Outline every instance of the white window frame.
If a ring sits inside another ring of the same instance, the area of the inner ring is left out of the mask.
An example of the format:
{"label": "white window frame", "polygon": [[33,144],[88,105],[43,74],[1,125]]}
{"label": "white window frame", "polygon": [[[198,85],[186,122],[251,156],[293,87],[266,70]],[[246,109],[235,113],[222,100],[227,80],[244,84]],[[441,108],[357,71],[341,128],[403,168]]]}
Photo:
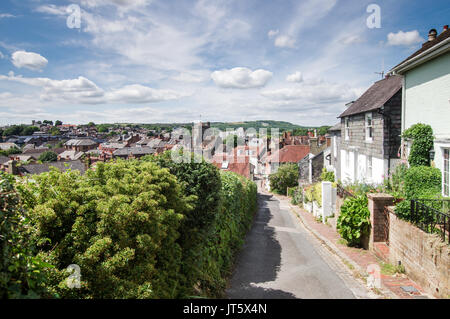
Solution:
{"label": "white window frame", "polygon": [[368,142],[372,142],[373,140],[373,131],[374,133],[373,124],[373,116],[372,112],[370,112],[365,114],[365,131],[366,141]]}
{"label": "white window frame", "polygon": [[344,120],[344,129],[345,139],[346,141],[350,140],[350,122],[349,117],[346,117]]}
{"label": "white window frame", "polygon": [[446,148],[447,149],[443,149],[443,195],[446,197],[450,197],[450,149]]}

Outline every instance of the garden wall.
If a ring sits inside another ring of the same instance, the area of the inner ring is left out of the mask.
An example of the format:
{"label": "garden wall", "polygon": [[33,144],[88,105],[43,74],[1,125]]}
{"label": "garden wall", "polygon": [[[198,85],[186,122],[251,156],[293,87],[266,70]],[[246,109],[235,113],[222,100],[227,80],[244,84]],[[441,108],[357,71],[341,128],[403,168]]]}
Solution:
{"label": "garden wall", "polygon": [[371,230],[369,248],[374,252],[374,243],[385,242],[389,244],[389,252],[386,257],[388,262],[394,265],[403,265],[408,276],[419,284],[429,293],[440,298],[450,298],[450,247],[439,236],[426,233],[410,223],[398,218],[392,206],[394,198],[386,194],[368,194],[371,225]]}
{"label": "garden wall", "polygon": [[390,206],[389,211],[390,226],[389,235],[389,263],[396,265],[400,261],[405,268],[409,277],[417,282],[428,292],[437,297],[446,298],[450,298],[450,250],[449,245],[442,241],[442,239],[436,235],[428,234],[411,224],[398,218],[394,212],[394,208]]}

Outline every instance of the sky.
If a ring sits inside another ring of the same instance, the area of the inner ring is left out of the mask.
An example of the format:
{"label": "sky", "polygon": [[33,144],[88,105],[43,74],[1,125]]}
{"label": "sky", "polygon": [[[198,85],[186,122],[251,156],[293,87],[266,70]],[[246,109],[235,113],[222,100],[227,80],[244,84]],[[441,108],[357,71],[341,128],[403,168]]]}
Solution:
{"label": "sky", "polygon": [[232,122],[259,120],[278,120],[306,126],[334,125],[348,102],[355,100],[376,81],[381,79],[379,72],[389,70],[421,47],[427,39],[429,29],[436,28],[440,34],[444,25],[450,24],[450,2],[446,0],[421,1],[409,0],[270,0],[73,0],[69,1],[45,0],[1,0],[0,5],[0,125],[29,123],[33,120],[61,120],[65,123],[138,123],[211,121]]}

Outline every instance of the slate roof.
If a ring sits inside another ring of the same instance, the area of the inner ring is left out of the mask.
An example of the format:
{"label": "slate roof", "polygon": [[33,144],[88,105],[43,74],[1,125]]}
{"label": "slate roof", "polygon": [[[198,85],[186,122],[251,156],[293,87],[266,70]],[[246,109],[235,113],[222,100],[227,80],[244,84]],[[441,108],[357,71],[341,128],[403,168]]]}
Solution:
{"label": "slate roof", "polygon": [[336,131],[341,131],[341,122],[340,122],[336,124],[327,131],[331,132]]}
{"label": "slate roof", "polygon": [[310,153],[310,145],[286,145],[286,146],[274,153],[269,156],[268,160],[269,162],[288,163],[297,163],[305,157]]}
{"label": "slate roof", "polygon": [[417,51],[403,61],[393,68],[394,69],[406,62],[410,60],[424,52],[441,42],[449,38],[450,38],[450,30],[447,30],[438,35],[435,40],[425,42],[422,46],[422,48]]}
{"label": "slate roof", "polygon": [[375,110],[380,108],[394,96],[398,91],[402,89],[402,77],[397,75],[386,78],[375,83],[356,101],[342,113],[339,117],[340,118],[367,112]]}
{"label": "slate roof", "polygon": [[99,144],[91,139],[71,139],[66,142],[65,145],[70,146],[89,146]]}
{"label": "slate roof", "polygon": [[65,160],[66,159],[74,160],[81,159],[81,158],[84,154],[84,152],[80,152],[72,150],[66,150],[58,155],[60,158]]}
{"label": "slate roof", "polygon": [[20,173],[25,175],[30,174],[34,175],[35,174],[39,174],[50,171],[50,167],[54,167],[62,171],[66,171],[70,169],[73,170],[78,170],[82,174],[84,174],[86,170],[85,164],[78,160],[74,161],[60,162],[55,162],[39,164],[33,164],[23,165],[19,167]]}
{"label": "slate roof", "polygon": [[155,149],[148,147],[124,147],[126,148],[122,148],[115,151],[113,153],[114,156],[120,156],[139,155],[146,155],[153,154],[156,152]]}

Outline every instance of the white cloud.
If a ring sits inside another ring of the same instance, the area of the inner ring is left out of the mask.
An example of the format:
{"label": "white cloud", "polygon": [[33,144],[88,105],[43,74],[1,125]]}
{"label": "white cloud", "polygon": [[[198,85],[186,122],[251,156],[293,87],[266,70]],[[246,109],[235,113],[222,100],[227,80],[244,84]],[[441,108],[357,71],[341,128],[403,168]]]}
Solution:
{"label": "white cloud", "polygon": [[4,54],[0,51],[0,59],[4,59],[5,58]]}
{"label": "white cloud", "polygon": [[17,17],[11,14],[5,13],[4,13],[0,13],[0,19],[7,18],[12,18]]}
{"label": "white cloud", "polygon": [[47,78],[25,78],[21,76],[15,76],[12,72],[8,76],[0,75],[0,80],[5,80],[17,82],[33,86],[42,88],[40,99],[46,101],[66,101],[83,103],[88,104],[101,104],[109,102],[134,103],[150,103],[178,99],[187,95],[187,94],[169,90],[155,89],[138,84],[128,85],[118,89],[106,92],[89,79],[81,76],[75,79],[59,80],[55,80]]}
{"label": "white cloud", "polygon": [[415,31],[406,32],[400,31],[397,33],[389,33],[387,37],[388,39],[388,44],[394,46],[410,46],[415,44],[424,42],[425,40],[422,38],[417,30],[413,30]]}
{"label": "white cloud", "polygon": [[295,48],[295,39],[289,36],[285,35],[279,35],[275,40],[274,44],[276,47],[287,48]]}
{"label": "white cloud", "polygon": [[66,10],[67,10],[67,7],[63,6],[58,6],[51,4],[49,5],[42,5],[36,8],[35,11],[42,13],[50,14],[60,16],[67,16],[68,14]]}
{"label": "white cloud", "polygon": [[256,88],[265,86],[268,81],[272,78],[273,74],[266,70],[261,69],[253,71],[247,68],[242,67],[238,67],[228,70],[215,71],[211,75],[211,77],[216,84],[217,85],[224,88],[237,88],[241,89]]}
{"label": "white cloud", "polygon": [[120,7],[140,7],[145,6],[151,3],[153,1],[151,0],[82,0],[80,1],[83,6],[92,7],[97,7],[109,5],[114,5]]}
{"label": "white cloud", "polygon": [[279,30],[270,30],[268,33],[268,37],[271,38],[272,38],[277,35],[279,34]]}
{"label": "white cloud", "polygon": [[176,92],[172,90],[161,90],[155,89],[137,84],[132,85],[128,85],[124,87],[117,90],[111,92],[106,95],[106,99],[110,101],[129,103],[148,103],[179,99],[180,98],[187,95]]}
{"label": "white cloud", "polygon": [[346,44],[344,45],[358,44],[366,42],[366,40],[360,35],[350,35],[341,39],[341,43]]}
{"label": "white cloud", "polygon": [[48,60],[39,54],[31,52],[21,51],[17,51],[12,54],[12,63],[18,68],[26,68],[32,70],[37,71],[41,70],[47,66],[48,62]]}
{"label": "white cloud", "polygon": [[347,85],[341,84],[327,83],[322,83],[311,85],[307,84],[303,84],[297,87],[289,88],[284,88],[262,91],[261,95],[274,100],[286,101],[295,100],[302,100],[303,102],[316,103],[340,103],[355,100],[359,95],[361,91],[360,89],[353,89]]}
{"label": "white cloud", "polygon": [[287,76],[286,81],[295,83],[299,83],[303,82],[303,76],[301,72],[296,72]]}

